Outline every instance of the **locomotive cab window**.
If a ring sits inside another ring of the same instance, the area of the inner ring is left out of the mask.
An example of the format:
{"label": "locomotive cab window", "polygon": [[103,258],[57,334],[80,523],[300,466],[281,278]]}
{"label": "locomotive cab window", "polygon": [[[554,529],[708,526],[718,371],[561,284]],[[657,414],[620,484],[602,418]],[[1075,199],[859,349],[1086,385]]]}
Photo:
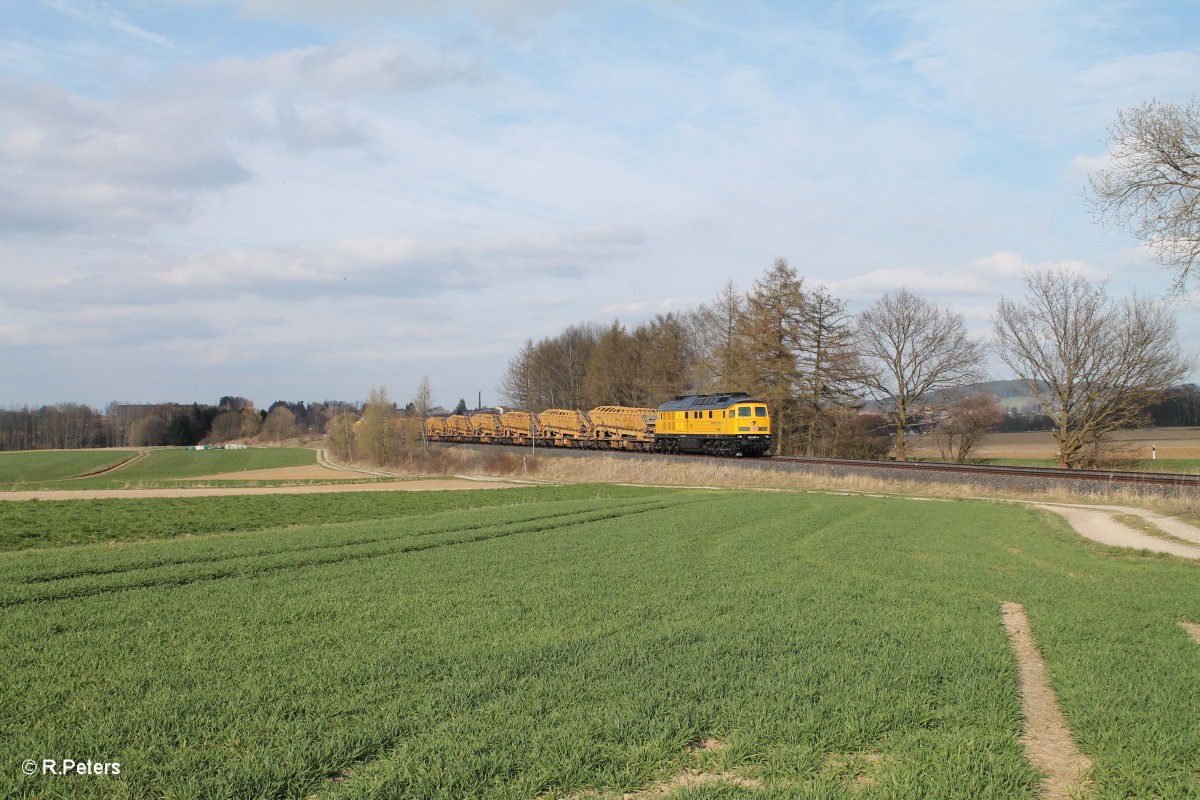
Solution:
{"label": "locomotive cab window", "polygon": [[754,406],[755,417],[766,417],[766,410],[765,406]]}
{"label": "locomotive cab window", "polygon": [[747,417],[751,416],[751,408],[748,406],[743,406],[738,408],[738,417]]}

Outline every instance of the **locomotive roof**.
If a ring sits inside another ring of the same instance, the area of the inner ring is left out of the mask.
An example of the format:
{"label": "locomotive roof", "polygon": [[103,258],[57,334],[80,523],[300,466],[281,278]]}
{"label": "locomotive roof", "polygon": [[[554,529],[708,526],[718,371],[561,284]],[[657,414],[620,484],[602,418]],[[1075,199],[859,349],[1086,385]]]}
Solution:
{"label": "locomotive roof", "polygon": [[659,406],[659,411],[667,411],[701,409],[726,409],[736,404],[750,402],[762,402],[743,392],[731,392],[718,394],[678,396],[674,399]]}

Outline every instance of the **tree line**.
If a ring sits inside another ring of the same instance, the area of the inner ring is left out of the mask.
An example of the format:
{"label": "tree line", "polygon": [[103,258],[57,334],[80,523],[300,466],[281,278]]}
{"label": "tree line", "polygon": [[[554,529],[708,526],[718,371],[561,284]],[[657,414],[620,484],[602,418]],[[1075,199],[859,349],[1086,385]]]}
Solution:
{"label": "tree line", "polygon": [[822,457],[879,457],[890,449],[899,460],[906,460],[908,435],[915,429],[937,428],[945,455],[963,461],[982,431],[1001,424],[1005,417],[993,398],[970,397],[962,388],[983,379],[989,353],[1009,367],[1035,399],[1053,432],[1061,466],[1086,466],[1096,461],[1113,431],[1139,423],[1148,409],[1174,395],[1176,412],[1181,409],[1177,385],[1194,366],[1179,346],[1176,320],[1164,304],[1138,297],[1112,298],[1104,286],[1067,271],[1035,271],[1027,275],[1024,300],[1001,300],[993,317],[994,345],[969,337],[963,316],[903,288],[885,294],[858,315],[824,286],[811,286],[781,257],[744,293],[730,281],[712,301],[690,310],[662,314],[628,329],[618,321],[606,326],[580,322],[537,342],[529,340],[509,362],[499,388],[503,402],[534,412],[553,407],[586,409],[601,405],[653,407],[679,394],[746,391],[771,405],[777,452]]}
{"label": "tree line", "polygon": [[51,449],[75,449],[101,447],[184,446],[241,440],[281,441],[298,436],[324,434],[329,420],[343,408],[355,409],[354,404],[332,401],[313,403],[276,401],[266,409],[256,409],[252,401],[242,397],[225,396],[215,405],[163,403],[157,404],[110,403],[103,412],[86,404],[66,403],[36,407],[25,406],[0,409],[0,451]]}

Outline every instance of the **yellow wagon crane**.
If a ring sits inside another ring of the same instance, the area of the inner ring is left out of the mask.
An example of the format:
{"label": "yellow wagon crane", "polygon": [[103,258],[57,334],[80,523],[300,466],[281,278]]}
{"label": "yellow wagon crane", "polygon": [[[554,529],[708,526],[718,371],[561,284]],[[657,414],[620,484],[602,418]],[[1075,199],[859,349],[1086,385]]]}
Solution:
{"label": "yellow wagon crane", "polygon": [[600,406],[590,411],[588,415],[593,426],[593,437],[602,447],[605,442],[610,449],[646,449],[653,444],[655,425],[659,410],[652,408],[624,407],[620,406]]}
{"label": "yellow wagon crane", "polygon": [[446,417],[429,417],[425,423],[426,434],[429,439],[435,441],[439,441],[445,438],[446,434]]}
{"label": "yellow wagon crane", "polygon": [[470,420],[481,443],[493,443],[503,436],[501,423],[499,415],[487,412],[470,414]]}
{"label": "yellow wagon crane", "polygon": [[506,439],[510,439],[512,444],[529,444],[534,430],[535,418],[530,413],[522,411],[508,411],[500,416],[501,433]]}
{"label": "yellow wagon crane", "polygon": [[587,418],[582,412],[572,409],[548,409],[538,414],[538,437],[548,439],[553,445],[573,447],[584,446],[592,439],[592,427]]}

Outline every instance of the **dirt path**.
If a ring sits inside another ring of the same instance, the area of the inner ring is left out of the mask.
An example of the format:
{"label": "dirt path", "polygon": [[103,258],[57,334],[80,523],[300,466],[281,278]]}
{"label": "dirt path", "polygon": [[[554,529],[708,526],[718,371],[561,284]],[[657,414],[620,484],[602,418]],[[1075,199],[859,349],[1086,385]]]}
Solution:
{"label": "dirt path", "polygon": [[326,448],[313,448],[316,453],[316,460],[318,465],[332,471],[353,473],[358,476],[364,474],[377,477],[403,477],[403,473],[383,468],[351,467],[339,463],[331,459]]}
{"label": "dirt path", "polygon": [[193,478],[180,479],[196,481],[261,480],[346,480],[378,477],[363,470],[333,469],[321,464],[311,464],[309,465],[220,473]]}
{"label": "dirt path", "polygon": [[[1036,507],[1051,511],[1064,517],[1079,534],[1087,538],[1112,546],[1142,549],[1200,560],[1200,530],[1176,519],[1140,509],[1109,506],[1089,506],[1065,504],[1035,503]],[[1165,532],[1198,544],[1192,545],[1142,533],[1115,520],[1113,514],[1134,514],[1158,526]]]}
{"label": "dirt path", "polygon": [[1021,604],[1006,601],[1002,606],[1003,621],[1020,667],[1020,683],[1025,729],[1021,740],[1033,765],[1046,776],[1042,783],[1042,796],[1054,800],[1078,797],[1084,787],[1085,775],[1092,765],[1089,759],[1079,751],[1047,678],[1045,663],[1033,637],[1029,621]]}
{"label": "dirt path", "polygon": [[477,480],[456,477],[452,478],[369,483],[353,483],[264,487],[210,487],[143,489],[83,490],[56,490],[0,492],[0,501],[37,500],[73,500],[127,498],[165,498],[276,494],[312,494],[356,492],[416,491],[517,488],[531,484],[498,480]]}

